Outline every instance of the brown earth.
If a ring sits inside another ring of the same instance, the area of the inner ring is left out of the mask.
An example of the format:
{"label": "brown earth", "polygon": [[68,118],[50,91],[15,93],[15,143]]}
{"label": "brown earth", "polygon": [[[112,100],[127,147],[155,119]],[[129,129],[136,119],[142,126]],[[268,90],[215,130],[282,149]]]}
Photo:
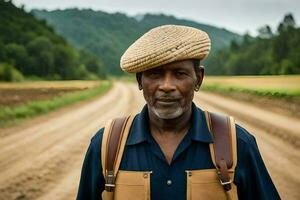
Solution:
{"label": "brown earth", "polygon": [[280,98],[276,98],[268,96],[258,96],[253,94],[242,92],[229,92],[231,93],[225,92],[218,92],[215,94],[219,94],[223,96],[230,97],[236,100],[246,101],[254,105],[259,106],[264,105],[264,108],[272,111],[276,113],[282,114],[295,117],[300,118],[300,98],[298,97]]}
{"label": "brown earth", "polygon": [[27,103],[33,101],[45,100],[49,100],[59,96],[61,96],[67,93],[82,90],[80,89],[73,88],[67,89],[58,89],[50,88],[42,89],[36,88],[34,89],[0,89],[0,95],[1,97],[0,102],[0,106],[14,106]]}
{"label": "brown earth", "polygon": [[[1,129],[0,140],[0,200],[23,199],[60,199],[65,200],[74,199],[77,191],[81,167],[86,149],[89,144],[90,139],[100,127],[104,125],[105,121],[111,118],[138,112],[144,104],[141,92],[139,92],[136,85],[127,83],[116,83],[114,87],[104,96],[95,100],[75,105],[29,121],[16,127]],[[263,157],[275,184],[280,192],[282,199],[300,199],[298,188],[300,184],[300,176],[297,171],[300,165],[299,137],[300,119],[266,109],[262,106],[258,107],[248,103],[209,93],[204,92],[195,95],[195,102],[203,108],[213,111],[227,113],[235,116],[238,122],[255,135]]]}
{"label": "brown earth", "polygon": [[96,87],[100,85],[100,82],[94,81],[56,81],[52,82],[48,81],[39,81],[35,82],[15,83],[8,84],[6,83],[0,83],[0,106],[15,106],[29,102],[33,101],[46,100],[50,100],[56,97],[61,96],[67,93],[88,89]]}

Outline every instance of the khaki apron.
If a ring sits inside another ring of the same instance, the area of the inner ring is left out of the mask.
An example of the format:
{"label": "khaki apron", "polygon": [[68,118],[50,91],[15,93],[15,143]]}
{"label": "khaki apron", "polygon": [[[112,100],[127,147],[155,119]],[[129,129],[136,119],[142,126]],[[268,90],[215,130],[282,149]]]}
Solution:
{"label": "khaki apron", "polygon": [[[237,190],[236,186],[232,183],[232,192],[233,196],[227,197],[231,194],[226,193],[220,183],[220,181],[217,175],[216,169],[208,169],[204,170],[192,170],[186,171],[187,175],[187,187],[186,200],[226,200],[230,199],[234,200],[237,199]],[[125,171],[119,170],[118,175],[116,181],[116,185],[114,195],[114,199],[111,192],[103,191],[102,196],[103,200],[113,200],[111,199],[120,200],[150,200],[150,184],[151,172],[147,172]],[[233,172],[229,170],[230,177],[233,178]]]}
{"label": "khaki apron", "polygon": [[[150,187],[151,171],[131,171],[117,170],[120,164],[129,130],[133,119],[131,117],[128,124],[125,128],[125,137],[123,136],[120,143],[120,150],[115,161],[116,169],[114,172],[116,178],[114,192],[107,192],[105,189],[102,193],[102,200],[151,200]],[[188,200],[238,200],[237,192],[237,188],[235,184],[231,183],[232,189],[226,192],[221,184],[215,168],[211,169],[197,170],[186,170],[187,182],[186,189],[187,187],[186,198]],[[237,162],[236,141],[235,124],[233,118],[230,121],[231,127],[233,131],[231,137],[233,145],[233,165],[231,169],[228,169],[230,180],[234,180],[234,171]],[[109,131],[111,124],[111,120],[105,127],[105,131],[103,136],[102,151],[102,166],[105,166],[105,154],[107,146],[105,141],[107,141]],[[213,144],[210,145],[211,158],[215,166],[215,159],[213,147]],[[105,174],[104,169],[102,174]]]}

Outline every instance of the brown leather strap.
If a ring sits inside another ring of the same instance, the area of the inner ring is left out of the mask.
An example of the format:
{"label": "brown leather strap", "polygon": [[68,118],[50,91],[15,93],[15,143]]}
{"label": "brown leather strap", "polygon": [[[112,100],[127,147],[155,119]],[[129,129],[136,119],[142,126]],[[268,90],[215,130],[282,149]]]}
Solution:
{"label": "brown leather strap", "polygon": [[225,190],[226,191],[232,190],[231,189],[231,183],[232,181],[229,176],[228,169],[232,168],[233,164],[232,148],[231,135],[231,130],[230,118],[226,116],[217,114],[215,113],[209,113],[211,131],[213,138],[213,145],[215,157],[215,162],[218,173],[219,178],[221,183]]}
{"label": "brown leather strap", "polygon": [[233,163],[232,152],[231,136],[230,131],[230,124],[229,117],[222,115],[214,113],[210,113],[211,125],[212,130],[211,131],[213,135],[214,146],[215,154],[215,158],[217,167],[220,167],[221,160],[225,160],[227,165],[227,168],[231,168]]}
{"label": "brown leather strap", "polygon": [[218,175],[220,182],[223,187],[225,191],[227,191],[231,190],[231,185],[232,181],[229,176],[228,170],[225,160],[221,160],[220,163],[220,168],[217,169],[218,173]]}
{"label": "brown leather strap", "polygon": [[115,160],[120,142],[120,138],[122,137],[123,132],[127,119],[126,117],[122,118],[118,118],[113,121],[113,124],[111,128],[111,133],[109,138],[107,147],[109,148],[109,151],[107,151],[107,157],[106,168],[108,171],[113,170]]}
{"label": "brown leather strap", "polygon": [[106,175],[105,180],[106,178],[105,190],[109,191],[109,192],[113,191],[114,187],[115,180],[114,169],[116,160],[116,156],[118,153],[122,136],[126,123],[128,119],[128,117],[123,117],[125,118],[118,118],[112,121],[112,124],[110,130],[108,141],[106,148],[106,163],[105,161],[106,166],[105,167],[106,171]]}

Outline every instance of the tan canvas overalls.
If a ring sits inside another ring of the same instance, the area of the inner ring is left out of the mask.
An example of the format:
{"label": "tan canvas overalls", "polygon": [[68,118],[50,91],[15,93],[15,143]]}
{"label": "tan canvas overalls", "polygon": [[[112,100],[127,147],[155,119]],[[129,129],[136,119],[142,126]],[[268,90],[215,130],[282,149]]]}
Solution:
{"label": "tan canvas overalls", "polygon": [[[118,170],[120,165],[121,160],[131,124],[134,117],[128,117],[121,120],[110,120],[105,127],[102,144],[102,163],[103,173],[106,180],[105,189],[102,194],[103,200],[151,200],[150,187],[151,171],[128,171]],[[216,160],[221,159],[226,156],[216,150],[216,146],[220,145],[224,147],[223,140],[227,139],[223,137],[219,142],[216,140],[210,144],[210,151],[212,160],[215,166],[219,168],[200,170],[186,170],[187,184],[187,200],[198,200],[202,199],[207,200],[238,200],[236,185],[232,181],[234,177],[234,170],[236,166],[237,160],[236,140],[235,123],[233,118],[223,116],[227,124],[223,123],[223,128],[220,124],[212,126],[213,116],[217,115],[206,111],[206,121],[214,139],[214,132],[221,132],[227,127],[229,135],[228,139],[231,146],[229,152],[227,146],[225,148],[231,158],[230,168],[227,169],[226,162],[220,163],[218,160],[216,165]],[[227,178],[222,180],[223,173],[219,166],[223,164],[223,168],[225,163]],[[231,189],[225,189],[229,186]]]}

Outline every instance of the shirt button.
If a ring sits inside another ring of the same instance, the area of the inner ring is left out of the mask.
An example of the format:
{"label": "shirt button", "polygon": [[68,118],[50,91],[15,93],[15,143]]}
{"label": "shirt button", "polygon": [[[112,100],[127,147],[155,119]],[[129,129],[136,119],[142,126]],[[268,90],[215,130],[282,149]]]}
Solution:
{"label": "shirt button", "polygon": [[167,184],[169,187],[172,183],[172,181],[171,180],[167,180]]}
{"label": "shirt button", "polygon": [[145,172],[143,176],[145,179],[148,178],[148,174],[146,173]]}

